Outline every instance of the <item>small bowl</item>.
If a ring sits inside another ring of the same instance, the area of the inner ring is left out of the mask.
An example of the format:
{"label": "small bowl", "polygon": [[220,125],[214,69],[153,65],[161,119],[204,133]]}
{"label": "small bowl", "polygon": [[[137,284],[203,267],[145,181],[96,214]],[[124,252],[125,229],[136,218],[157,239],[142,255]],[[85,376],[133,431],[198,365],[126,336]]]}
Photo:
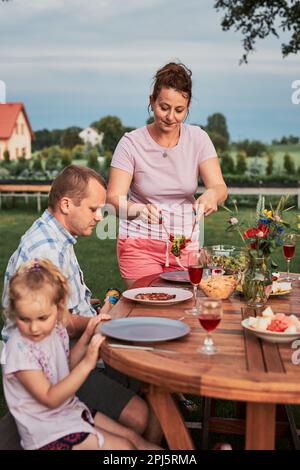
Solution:
{"label": "small bowl", "polygon": [[231,245],[214,245],[212,246],[208,246],[204,248],[207,254],[208,261],[207,265],[209,269],[222,268],[226,274],[236,274],[243,273],[247,269],[249,262],[249,258],[246,250],[240,247],[235,246]]}
{"label": "small bowl", "polygon": [[238,283],[238,275],[210,275],[206,279],[202,279],[200,283],[200,287],[207,297],[224,300],[229,298],[231,294],[235,291]]}

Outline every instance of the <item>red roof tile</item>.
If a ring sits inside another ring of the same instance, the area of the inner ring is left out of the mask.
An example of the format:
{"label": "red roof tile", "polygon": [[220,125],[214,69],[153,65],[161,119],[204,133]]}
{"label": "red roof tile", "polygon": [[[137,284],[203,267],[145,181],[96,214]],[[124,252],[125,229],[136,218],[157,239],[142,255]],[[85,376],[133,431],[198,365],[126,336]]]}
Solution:
{"label": "red roof tile", "polygon": [[34,138],[34,134],[33,132],[27,115],[23,103],[7,103],[5,104],[0,104],[0,139],[9,139],[12,133],[16,123],[16,121],[20,111],[24,112],[25,119],[29,128],[32,138]]}

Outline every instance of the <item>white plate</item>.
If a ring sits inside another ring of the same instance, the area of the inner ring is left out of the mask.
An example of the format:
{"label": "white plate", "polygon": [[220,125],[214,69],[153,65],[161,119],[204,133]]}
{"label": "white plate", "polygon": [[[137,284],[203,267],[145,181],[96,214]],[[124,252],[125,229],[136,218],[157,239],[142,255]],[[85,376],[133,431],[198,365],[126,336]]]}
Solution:
{"label": "white plate", "polygon": [[190,281],[188,271],[171,271],[169,272],[164,272],[160,274],[160,278],[167,281],[175,282],[190,283]]}
{"label": "white plate", "polygon": [[109,321],[101,325],[100,330],[104,335],[117,339],[126,341],[145,342],[154,342],[165,341],[179,338],[187,335],[190,331],[190,327],[181,321],[160,317],[133,317],[131,318],[125,318]]}
{"label": "white plate", "polygon": [[[137,288],[128,290],[123,292],[123,296],[128,299],[134,301],[144,304],[159,305],[159,306],[164,305],[170,305],[187,300],[191,299],[193,296],[192,292],[190,291],[178,288],[160,287],[145,287],[143,288]],[[136,299],[135,296],[142,293],[164,293],[174,295],[175,293],[176,297],[167,301],[156,300]]]}
{"label": "white plate", "polygon": [[[292,292],[292,288],[288,290],[280,290],[275,292],[271,291],[270,296],[281,296],[286,295]],[[239,284],[236,289],[236,291],[242,294],[243,293],[242,288]]]}
{"label": "white plate", "polygon": [[244,319],[241,323],[243,327],[244,328],[249,331],[256,335],[258,337],[268,342],[275,343],[290,343],[296,339],[300,337],[300,332],[296,333],[273,332],[272,331],[258,330],[248,326],[248,319]]}

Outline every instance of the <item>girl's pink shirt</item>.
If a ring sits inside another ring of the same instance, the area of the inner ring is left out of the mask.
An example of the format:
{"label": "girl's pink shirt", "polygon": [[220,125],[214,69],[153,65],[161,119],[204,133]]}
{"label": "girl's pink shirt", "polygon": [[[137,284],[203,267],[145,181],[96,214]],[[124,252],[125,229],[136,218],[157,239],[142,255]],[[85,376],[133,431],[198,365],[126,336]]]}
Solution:
{"label": "girl's pink shirt", "polygon": [[24,449],[37,449],[64,436],[72,433],[81,432],[93,433],[104,442],[103,436],[96,432],[94,427],[82,419],[82,412],[86,410],[92,424],[93,420],[87,407],[77,397],[73,396],[55,409],[51,409],[37,401],[25,388],[15,375],[15,372],[25,370],[41,370],[51,384],[55,384],[65,378],[69,373],[68,357],[69,353],[69,339],[66,329],[60,325],[56,325],[50,335],[40,342],[33,342],[21,335],[17,327],[14,328],[8,341],[3,347],[1,358],[4,391],[7,404],[16,422],[21,439],[21,444]]}

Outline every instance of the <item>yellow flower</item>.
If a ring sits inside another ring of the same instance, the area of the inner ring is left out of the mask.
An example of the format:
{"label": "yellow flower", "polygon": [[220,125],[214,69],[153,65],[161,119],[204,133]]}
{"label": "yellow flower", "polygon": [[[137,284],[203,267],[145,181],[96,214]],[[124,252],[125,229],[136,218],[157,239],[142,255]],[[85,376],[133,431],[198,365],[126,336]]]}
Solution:
{"label": "yellow flower", "polygon": [[273,212],[271,211],[266,210],[268,209],[264,209],[263,212],[266,216],[268,218],[272,219],[273,217]]}
{"label": "yellow flower", "polygon": [[299,225],[298,223],[297,228],[300,229],[300,224]]}

